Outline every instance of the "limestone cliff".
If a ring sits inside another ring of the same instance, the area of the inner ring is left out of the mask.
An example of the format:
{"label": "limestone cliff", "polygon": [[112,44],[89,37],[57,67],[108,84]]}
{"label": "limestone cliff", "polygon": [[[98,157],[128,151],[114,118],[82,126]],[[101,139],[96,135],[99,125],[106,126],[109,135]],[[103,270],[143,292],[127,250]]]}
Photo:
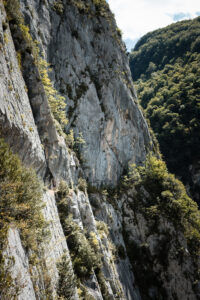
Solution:
{"label": "limestone cliff", "polygon": [[137,106],[135,94],[131,81],[127,58],[123,44],[116,28],[116,24],[112,14],[104,1],[63,1],[60,12],[56,6],[56,1],[29,1],[22,6],[25,18],[30,25],[32,36],[40,43],[53,72],[52,77],[56,87],[66,98],[69,122],[68,128],[73,128],[76,136],[81,133],[86,143],[86,147],[81,152],[86,176],[91,183],[95,185],[115,184],[130,160],[140,163],[144,158],[146,151],[149,146],[149,136],[146,124],[140,111]]}
{"label": "limestone cliff", "polygon": [[[134,265],[126,253],[131,251],[124,231],[129,231],[131,240],[141,240],[146,243],[146,221],[135,211],[126,211],[124,201],[125,193],[115,194],[115,202],[111,201],[112,196],[108,192],[120,184],[120,178],[127,169],[130,162],[140,165],[145,160],[147,152],[154,148],[146,122],[139,108],[132,83],[125,50],[113,16],[106,2],[95,0],[80,1],[74,0],[63,1],[43,0],[0,1],[0,116],[1,136],[10,145],[13,152],[18,154],[25,165],[34,168],[43,184],[43,215],[48,223],[49,237],[47,242],[41,240],[41,255],[33,261],[33,254],[31,250],[23,247],[20,230],[17,226],[17,222],[10,224],[7,237],[8,241],[3,251],[5,257],[14,259],[9,271],[17,288],[15,296],[19,299],[138,299],[149,294],[150,299],[163,299],[156,282],[144,293],[140,282],[136,282],[134,276]],[[197,299],[197,282],[192,290],[192,282],[198,280],[192,271],[189,279],[183,276],[184,268],[174,266],[172,261],[168,274],[173,277],[174,267],[177,271],[179,284],[174,278],[168,286],[163,275],[161,282],[165,289],[174,291],[167,294],[168,299],[180,299],[184,293],[189,295],[187,299]],[[52,110],[42,75],[40,58],[50,64],[52,71],[49,75],[58,96],[64,96],[67,104],[66,114],[69,121],[67,125],[59,124]],[[1,296],[2,299],[14,299],[8,287]],[[127,218],[139,220],[134,228],[129,228]],[[187,269],[194,266],[189,254],[186,258]],[[152,242],[151,257],[157,244]],[[153,261],[154,267],[165,268]],[[149,239],[153,241],[157,238],[153,234]],[[172,235],[175,229],[169,225]],[[134,257],[136,264],[142,261]],[[164,218],[161,226],[165,226]],[[140,269],[145,272],[144,266]]]}

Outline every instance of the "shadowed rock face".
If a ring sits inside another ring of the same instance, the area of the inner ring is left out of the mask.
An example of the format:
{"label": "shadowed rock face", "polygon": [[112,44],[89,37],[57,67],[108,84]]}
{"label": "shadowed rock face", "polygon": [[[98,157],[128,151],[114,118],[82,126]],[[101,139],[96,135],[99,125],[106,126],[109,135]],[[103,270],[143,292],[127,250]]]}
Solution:
{"label": "shadowed rock face", "polygon": [[104,16],[100,16],[91,1],[85,1],[90,8],[88,13],[81,11],[69,1],[63,2],[63,13],[57,13],[54,7],[54,1],[21,1],[26,22],[30,25],[32,35],[40,42],[46,56],[53,70],[52,75],[56,87],[66,98],[69,122],[68,129],[72,127],[76,136],[81,133],[86,143],[80,150],[86,177],[92,185],[115,185],[123,171],[128,165],[129,161],[140,163],[145,157],[150,141],[147,125],[138,107],[128,65],[128,60],[124,50],[124,46],[116,30],[116,24],[111,13],[107,7]]}

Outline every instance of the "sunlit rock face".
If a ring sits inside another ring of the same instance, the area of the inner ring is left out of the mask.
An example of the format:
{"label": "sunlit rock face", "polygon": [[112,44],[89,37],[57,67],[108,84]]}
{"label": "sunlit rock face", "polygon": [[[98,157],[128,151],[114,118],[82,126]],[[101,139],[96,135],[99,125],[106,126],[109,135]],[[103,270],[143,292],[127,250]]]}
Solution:
{"label": "sunlit rock face", "polygon": [[67,107],[67,113],[69,120],[68,129],[73,128],[75,135],[82,134],[86,144],[80,149],[86,178],[94,185],[115,185],[130,160],[139,164],[145,157],[150,141],[147,125],[138,106],[130,74],[127,57],[124,46],[119,35],[116,30],[116,24],[110,11],[106,9],[104,14],[100,15],[91,1],[86,1],[89,8],[87,12],[79,10],[79,6],[67,1],[63,8],[62,12],[55,10],[54,1],[28,1],[21,1],[25,18],[29,24],[33,37],[39,41],[52,70],[52,77],[58,90],[66,97]]}

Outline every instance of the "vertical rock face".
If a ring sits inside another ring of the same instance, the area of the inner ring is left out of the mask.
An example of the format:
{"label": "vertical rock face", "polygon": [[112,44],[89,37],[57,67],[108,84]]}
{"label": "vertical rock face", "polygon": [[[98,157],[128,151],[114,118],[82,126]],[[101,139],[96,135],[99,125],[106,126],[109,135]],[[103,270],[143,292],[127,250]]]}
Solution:
{"label": "vertical rock face", "polygon": [[[44,206],[44,217],[49,222],[50,240],[47,245],[42,245],[44,252],[40,259],[46,266],[48,272],[44,274],[29,265],[30,253],[23,249],[17,228],[10,229],[8,236],[8,244],[5,254],[14,258],[14,263],[11,269],[14,279],[19,285],[18,299],[45,299],[46,280],[51,277],[52,297],[56,299],[59,276],[57,265],[64,253],[69,253],[65,237],[61,226],[55,199],[55,194],[59,181],[63,179],[72,185],[76,183],[81,172],[92,184],[115,184],[130,160],[138,162],[143,160],[150,141],[147,127],[142,115],[137,106],[128,68],[127,58],[123,51],[123,46],[115,31],[115,23],[107,7],[105,11],[107,17],[95,16],[97,9],[89,0],[90,14],[81,13],[74,3],[67,2],[64,6],[64,10],[62,16],[56,12],[53,1],[21,1],[21,8],[26,22],[30,28],[33,39],[39,41],[45,56],[51,64],[53,72],[52,77],[58,90],[65,96],[68,104],[69,128],[73,128],[76,136],[82,134],[86,144],[85,148],[80,149],[84,162],[85,171],[81,171],[78,159],[67,149],[63,137],[58,134],[53,116],[52,116],[39,73],[29,49],[14,30],[11,34],[5,10],[2,1],[0,23],[1,43],[0,70],[1,116],[0,120],[1,134],[10,145],[13,151],[19,155],[23,163],[34,168],[47,186],[43,196]],[[79,191],[76,195],[72,189],[68,196],[69,210],[79,227],[97,238],[101,255],[103,259],[102,272],[104,279],[104,288],[109,299],[140,299],[139,292],[133,284],[134,279],[128,258],[114,258],[114,237],[99,231],[97,225],[99,221],[106,223],[108,218],[107,214],[113,214],[115,233],[118,225],[118,214],[110,207],[104,207],[105,211],[101,217],[95,219],[87,194]],[[105,293],[102,289],[102,281],[93,273],[83,282],[89,296],[95,299],[101,299]],[[16,50],[22,50],[22,74]],[[119,243],[124,244],[122,234],[120,231],[116,238]],[[75,287],[73,299],[79,298]]]}
{"label": "vertical rock face", "polygon": [[[74,164],[73,155],[69,154],[65,144],[61,137],[57,134],[52,116],[46,99],[43,90],[39,90],[37,100],[41,100],[36,113],[27,92],[27,88],[19,66],[12,36],[7,21],[6,13],[2,1],[0,7],[1,12],[0,19],[0,74],[0,119],[1,135],[10,145],[13,151],[18,154],[25,165],[32,166],[38,172],[40,179],[51,178],[53,177],[59,181],[61,177],[70,180],[74,180]],[[28,255],[22,247],[18,230],[14,227],[8,231],[8,245],[5,254],[14,259],[14,264],[11,269],[12,274],[19,291],[18,299],[23,300],[29,299],[44,298],[33,289],[33,274],[30,270],[28,259]],[[54,191],[48,189],[44,194],[44,203],[46,206],[44,213],[45,219],[50,222],[49,229],[51,236],[51,240],[48,246],[46,245],[45,257],[40,259],[45,259],[48,268],[52,277],[54,286],[58,277],[56,266],[58,260],[68,249],[59,218],[55,200]],[[48,149],[42,142],[44,139],[45,135],[50,138],[52,143],[49,147],[49,153],[44,152]],[[44,286],[44,279],[36,273],[37,280],[36,281],[37,285]],[[39,126],[41,119],[46,125],[46,130],[41,131]],[[34,116],[37,112],[37,118]],[[62,169],[64,164],[65,170]],[[34,64],[32,68],[34,71]]]}
{"label": "vertical rock face", "polygon": [[14,266],[12,269],[12,274],[15,279],[16,283],[16,284],[20,289],[20,286],[23,287],[18,298],[18,299],[22,300],[27,298],[35,300],[36,299],[32,281],[29,269],[29,265],[28,258],[22,246],[20,238],[19,233],[16,229],[17,228],[10,228],[8,234],[8,247],[7,245],[6,255],[13,258],[15,263],[14,262]]}
{"label": "vertical rock face", "polygon": [[[92,1],[63,1],[60,11],[56,5],[56,1],[30,1],[21,1],[25,18],[29,25],[33,36],[40,42],[46,56],[53,70],[52,76],[56,87],[66,98],[69,122],[68,128],[73,128],[76,136],[81,133],[86,143],[81,152],[84,163],[86,177],[93,185],[114,185],[117,181],[130,160],[137,163],[143,161],[150,142],[147,126],[141,112],[138,108],[134,89],[132,83],[124,46],[121,41],[120,34],[116,29],[116,24],[112,14],[106,4],[96,4]],[[77,4],[81,2],[83,6]]]}
{"label": "vertical rock face", "polygon": [[0,26],[1,30],[0,41],[1,45],[0,52],[1,52],[0,59],[0,74],[1,72],[0,81],[0,107],[1,129],[1,135],[3,135],[15,151],[20,154],[22,160],[26,163],[31,163],[38,172],[44,175],[45,169],[45,158],[40,139],[38,135],[30,103],[27,95],[25,82],[24,82],[17,59],[12,37],[9,28],[3,30],[3,23],[6,24],[6,14],[1,4],[1,11]]}

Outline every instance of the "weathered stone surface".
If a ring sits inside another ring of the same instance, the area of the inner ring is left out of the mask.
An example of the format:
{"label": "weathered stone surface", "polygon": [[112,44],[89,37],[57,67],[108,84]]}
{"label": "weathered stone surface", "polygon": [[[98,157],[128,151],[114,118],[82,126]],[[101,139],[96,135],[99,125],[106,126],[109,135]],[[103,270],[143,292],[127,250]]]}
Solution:
{"label": "weathered stone surface", "polygon": [[34,300],[36,299],[32,281],[29,268],[29,264],[28,257],[25,252],[22,246],[19,233],[17,229],[15,228],[10,228],[8,232],[8,243],[7,248],[5,252],[6,256],[10,257],[14,260],[14,264],[10,271],[12,272],[12,275],[15,281],[15,283],[19,289],[19,294],[17,299],[22,300],[32,299]]}
{"label": "weathered stone surface", "polygon": [[[76,159],[73,153],[69,153],[62,137],[60,137],[56,131],[53,119],[46,99],[43,90],[37,89],[39,84],[33,86],[35,90],[37,104],[37,112],[31,101],[33,99],[27,95],[27,88],[18,63],[17,57],[9,27],[4,31],[1,23],[6,22],[6,14],[1,2],[0,34],[1,50],[0,57],[0,119],[1,135],[10,145],[12,150],[19,155],[23,163],[34,168],[41,178],[52,180],[53,176],[53,183],[59,182],[61,177],[72,182],[77,176],[76,171],[79,167],[75,162]],[[54,294],[58,276],[56,264],[64,253],[68,253],[68,249],[59,218],[53,191],[49,190],[44,195],[44,201],[46,205],[44,212],[45,219],[51,223],[49,227],[51,238],[49,244],[43,248],[46,248],[45,257],[40,258],[45,260],[52,279],[52,283],[54,287]],[[6,252],[9,256],[14,257],[15,261],[14,265],[12,269],[13,278],[19,280],[22,288],[17,299],[36,299],[35,293],[33,289],[33,285],[29,271],[28,259],[28,255],[24,252],[17,229],[10,229],[8,236],[8,246]],[[43,150],[42,140],[45,136],[53,142],[49,146],[49,153],[45,153],[47,148]],[[41,128],[41,123],[45,128],[42,132]],[[43,283],[37,280],[38,284],[42,285]],[[36,70],[33,64],[32,71]],[[79,296],[74,295],[75,299]],[[47,184],[53,184],[48,181]]]}
{"label": "weathered stone surface", "polygon": [[[103,221],[108,226],[110,234],[110,239],[112,243],[116,248],[116,252],[117,258],[115,264],[118,275],[116,279],[113,276],[114,272],[110,271],[111,265],[105,262],[105,271],[108,277],[113,283],[117,279],[122,284],[123,292],[124,296],[121,297],[124,299],[132,299],[137,300],[141,299],[139,292],[135,283],[134,277],[128,257],[126,252],[126,248],[123,237],[123,225],[122,206],[122,202],[116,202],[115,209],[112,205],[107,202],[108,199],[97,194],[92,194],[90,197],[93,208],[95,219],[99,221]],[[108,250],[108,253],[104,256],[110,258],[109,247],[107,239],[106,237],[102,242],[104,243],[104,248]],[[119,250],[121,246],[125,252],[120,256]]]}
{"label": "weathered stone surface", "polygon": [[104,17],[94,17],[95,9],[90,0],[86,1],[91,8],[88,14],[79,12],[76,6],[66,2],[61,16],[52,8],[54,1],[45,2],[28,0],[30,1],[21,1],[25,18],[30,26],[32,35],[40,42],[51,65],[53,72],[52,77],[55,81],[55,85],[66,98],[68,109],[69,123],[68,128],[74,128],[75,135],[82,133],[87,147],[80,149],[84,161],[85,175],[90,182],[95,185],[115,184],[130,160],[137,163],[142,162],[150,145],[150,139],[146,123],[138,107],[128,65],[128,59],[124,51],[124,46],[117,35],[115,22],[110,12]]}
{"label": "weathered stone surface", "polygon": [[56,266],[56,264],[65,252],[68,252],[68,250],[65,237],[61,226],[56,204],[54,191],[52,190],[48,190],[44,195],[44,201],[45,205],[44,212],[45,219],[47,220],[49,224],[48,228],[50,231],[50,240],[48,243],[48,247],[45,247],[45,260],[47,264],[49,274],[52,279],[56,282],[56,277],[58,277]]}
{"label": "weathered stone surface", "polygon": [[1,3],[0,33],[0,87],[0,122],[1,134],[10,145],[14,151],[18,153],[25,164],[32,165],[42,176],[45,172],[45,168],[46,166],[44,153],[38,133],[28,96],[27,97],[26,86],[19,67],[15,50],[11,34],[8,26],[6,30],[3,31],[2,22],[6,22],[6,15]]}
{"label": "weathered stone surface", "polygon": [[[73,220],[76,221],[79,226],[87,232],[87,234],[94,233],[99,243],[102,256],[103,260],[103,271],[106,281],[110,299],[116,299],[117,295],[121,295],[119,299],[141,299],[139,298],[131,298],[133,292],[132,285],[132,281],[130,286],[126,280],[120,281],[123,279],[119,277],[118,270],[124,275],[128,278],[130,275],[130,282],[133,278],[130,269],[130,265],[127,264],[128,261],[123,261],[123,266],[115,263],[113,256],[114,249],[111,243],[111,238],[107,237],[105,233],[100,233],[98,232],[96,220],[100,220],[99,218],[95,218],[87,195],[80,191],[77,191],[77,194],[70,192],[68,199],[69,207],[69,211],[73,216]],[[98,282],[95,275],[92,275],[90,279],[86,281],[86,286],[88,286],[89,290],[96,299],[101,299],[102,297],[98,290],[99,288]],[[123,288],[123,284],[127,289],[127,293],[130,297],[126,297]],[[118,232],[118,238],[122,240],[122,234]],[[105,216],[105,220],[100,219],[109,225]],[[105,206],[102,210],[106,209],[106,204]],[[108,211],[106,211],[105,214],[107,216]],[[96,194],[95,197],[99,197]],[[122,271],[125,270],[125,272]]]}

